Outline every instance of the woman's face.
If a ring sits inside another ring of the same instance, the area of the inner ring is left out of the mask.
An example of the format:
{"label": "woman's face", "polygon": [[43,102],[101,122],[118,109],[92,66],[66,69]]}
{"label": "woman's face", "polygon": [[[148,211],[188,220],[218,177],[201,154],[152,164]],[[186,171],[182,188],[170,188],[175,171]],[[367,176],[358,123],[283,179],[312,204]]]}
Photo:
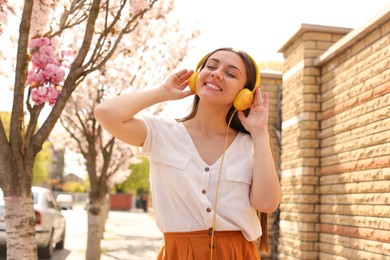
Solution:
{"label": "woman's face", "polygon": [[245,64],[239,55],[230,51],[218,51],[210,56],[207,60],[203,69],[199,73],[197,84],[197,93],[202,99],[221,104],[223,104],[230,107],[232,104],[239,91],[243,89],[247,78],[247,74]]}

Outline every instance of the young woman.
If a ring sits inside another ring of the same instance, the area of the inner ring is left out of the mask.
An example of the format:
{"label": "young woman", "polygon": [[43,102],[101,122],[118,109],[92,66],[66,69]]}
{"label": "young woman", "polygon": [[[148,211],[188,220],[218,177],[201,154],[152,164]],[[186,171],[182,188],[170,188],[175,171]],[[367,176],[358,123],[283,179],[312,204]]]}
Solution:
{"label": "young woman", "polygon": [[[191,70],[181,70],[171,75],[157,88],[141,92],[124,94],[104,102],[96,107],[95,115],[100,124],[114,136],[131,145],[142,147],[142,152],[150,156],[151,166],[151,175],[150,179],[156,223],[164,235],[164,241],[157,259],[171,260],[200,259],[237,259],[260,259],[254,241],[263,234],[257,212],[270,213],[277,209],[281,194],[279,182],[271,152],[267,127],[269,98],[266,92],[263,97],[258,87],[260,79],[259,71],[253,59],[245,52],[231,48],[220,48],[206,55],[198,64],[195,73]],[[179,120],[139,115],[140,111],[160,102],[182,99],[195,93],[193,108],[189,115]],[[190,90],[185,89],[190,84]]]}

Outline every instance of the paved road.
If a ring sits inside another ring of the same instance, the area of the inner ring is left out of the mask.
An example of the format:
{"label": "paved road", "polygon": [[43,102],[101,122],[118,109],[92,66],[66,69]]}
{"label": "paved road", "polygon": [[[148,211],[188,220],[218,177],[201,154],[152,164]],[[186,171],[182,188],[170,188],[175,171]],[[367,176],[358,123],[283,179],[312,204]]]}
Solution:
{"label": "paved road", "polygon": [[[100,260],[152,260],[156,259],[157,252],[161,245],[162,238],[162,234],[156,226],[154,220],[149,214],[141,212],[132,212],[110,211],[106,226],[106,230],[101,245],[103,253]],[[57,250],[52,260],[80,260],[85,259],[87,236],[87,220],[86,211],[77,208],[73,210],[64,212],[68,224],[67,231],[67,236],[65,244],[65,250]]]}
{"label": "paved road", "polygon": [[[159,249],[161,245],[162,237],[161,233],[155,224],[153,217],[147,213],[137,212],[110,211],[108,219],[106,223],[106,230],[101,245],[102,251],[101,260],[155,260]],[[87,237],[87,217],[86,212],[82,207],[72,209],[74,210],[62,211],[67,221],[67,226],[65,246],[64,250],[55,250],[53,255],[52,260],[85,260]],[[0,252],[0,260],[5,259],[4,252]]]}

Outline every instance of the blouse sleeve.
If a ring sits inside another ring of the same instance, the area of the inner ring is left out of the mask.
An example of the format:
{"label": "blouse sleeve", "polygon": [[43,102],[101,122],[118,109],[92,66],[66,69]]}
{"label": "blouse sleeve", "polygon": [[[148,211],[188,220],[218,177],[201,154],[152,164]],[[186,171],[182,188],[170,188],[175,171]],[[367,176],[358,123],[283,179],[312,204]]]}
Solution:
{"label": "blouse sleeve", "polygon": [[152,144],[152,135],[153,125],[153,121],[152,117],[146,116],[141,116],[140,119],[145,123],[147,132],[146,138],[143,146],[142,147],[142,154],[147,155],[145,156],[150,155]]}

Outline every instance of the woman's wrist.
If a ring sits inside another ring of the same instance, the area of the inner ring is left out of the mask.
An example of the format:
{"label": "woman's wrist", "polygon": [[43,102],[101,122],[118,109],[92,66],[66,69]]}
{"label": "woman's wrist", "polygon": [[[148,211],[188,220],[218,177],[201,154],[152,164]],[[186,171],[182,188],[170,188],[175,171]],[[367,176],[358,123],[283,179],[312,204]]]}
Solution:
{"label": "woman's wrist", "polygon": [[162,86],[155,88],[148,91],[147,95],[149,95],[149,97],[154,97],[156,103],[160,103],[162,102],[169,101],[170,99],[169,92]]}
{"label": "woman's wrist", "polygon": [[258,129],[250,131],[251,136],[254,137],[258,137],[256,136],[263,137],[267,137],[267,138],[269,137],[269,133],[267,128],[260,128],[262,129]]}

